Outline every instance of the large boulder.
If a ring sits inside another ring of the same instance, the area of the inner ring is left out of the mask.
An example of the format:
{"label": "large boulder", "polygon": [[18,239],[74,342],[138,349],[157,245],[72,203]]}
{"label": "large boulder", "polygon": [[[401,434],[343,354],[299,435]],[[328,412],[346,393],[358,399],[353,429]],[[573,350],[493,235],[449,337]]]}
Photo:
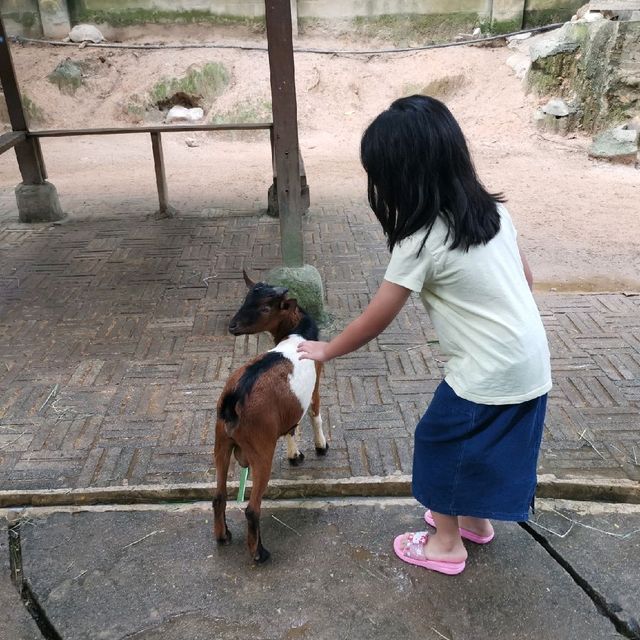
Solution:
{"label": "large boulder", "polygon": [[626,125],[622,125],[603,132],[594,139],[589,151],[590,157],[622,163],[634,164],[638,161],[639,140],[639,131]]}

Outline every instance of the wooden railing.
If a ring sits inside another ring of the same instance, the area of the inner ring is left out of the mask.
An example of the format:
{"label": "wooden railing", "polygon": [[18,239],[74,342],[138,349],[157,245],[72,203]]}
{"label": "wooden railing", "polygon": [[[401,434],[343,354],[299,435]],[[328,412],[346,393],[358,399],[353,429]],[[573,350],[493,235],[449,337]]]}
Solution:
{"label": "wooden railing", "polygon": [[243,131],[268,130],[270,134],[272,165],[275,180],[274,146],[273,141],[273,123],[243,123],[241,124],[172,124],[172,125],[83,129],[66,129],[17,131],[6,133],[0,136],[0,154],[11,149],[25,140],[38,140],[42,138],[51,138],[102,135],[112,135],[150,133],[152,147],[159,205],[159,217],[170,215],[172,210],[168,200],[168,192],[161,133],[168,133],[208,131]]}

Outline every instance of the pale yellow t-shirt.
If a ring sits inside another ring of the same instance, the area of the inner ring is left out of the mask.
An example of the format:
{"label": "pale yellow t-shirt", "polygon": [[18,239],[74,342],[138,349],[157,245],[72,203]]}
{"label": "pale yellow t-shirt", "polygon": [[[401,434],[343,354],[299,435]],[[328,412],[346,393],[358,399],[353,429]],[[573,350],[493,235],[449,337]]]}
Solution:
{"label": "pale yellow t-shirt", "polygon": [[419,293],[439,339],[441,349],[448,359],[445,365],[446,381],[460,397],[477,403],[495,405],[520,403],[540,396],[551,389],[550,358],[546,335],[536,304],[527,283],[516,239],[516,231],[505,207],[498,205],[501,221],[500,232],[485,245],[473,246],[467,253],[459,249],[449,250],[451,238],[445,243],[447,228],[442,218],[436,222],[418,258],[417,253],[426,231],[418,231],[395,246],[385,275],[386,280]]}

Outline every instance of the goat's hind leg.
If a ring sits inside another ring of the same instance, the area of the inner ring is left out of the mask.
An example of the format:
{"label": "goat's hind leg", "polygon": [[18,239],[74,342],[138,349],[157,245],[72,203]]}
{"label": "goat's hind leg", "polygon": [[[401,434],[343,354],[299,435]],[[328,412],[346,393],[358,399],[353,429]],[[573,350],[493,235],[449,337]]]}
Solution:
{"label": "goat's hind leg", "polygon": [[270,558],[270,552],[263,546],[260,531],[260,524],[261,502],[269,480],[275,446],[275,442],[261,449],[258,455],[253,452],[249,455],[252,478],[252,485],[249,503],[245,511],[248,528],[247,542],[251,556],[257,564],[263,563]]}
{"label": "goat's hind leg", "polygon": [[234,447],[234,443],[226,432],[224,423],[219,419],[216,425],[216,438],[214,452],[216,475],[216,492],[213,499],[214,521],[214,534],[218,544],[226,544],[231,542],[232,537],[226,522],[227,479],[231,455]]}
{"label": "goat's hind leg", "polygon": [[324,434],[322,426],[322,419],[320,411],[320,398],[319,389],[323,363],[316,363],[316,383],[313,391],[311,404],[309,413],[314,433],[314,442],[317,455],[326,455],[329,446]]}

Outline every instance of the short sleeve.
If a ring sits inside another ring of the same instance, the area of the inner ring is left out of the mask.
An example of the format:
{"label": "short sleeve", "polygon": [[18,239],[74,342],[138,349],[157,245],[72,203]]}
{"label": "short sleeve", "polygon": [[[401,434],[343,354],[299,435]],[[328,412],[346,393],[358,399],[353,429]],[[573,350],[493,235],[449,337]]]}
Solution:
{"label": "short sleeve", "polygon": [[384,278],[388,281],[406,288],[418,293],[422,291],[425,283],[430,281],[434,275],[434,259],[425,245],[419,256],[417,255],[425,236],[424,232],[419,232],[403,240],[394,247]]}
{"label": "short sleeve", "polygon": [[501,228],[507,229],[513,238],[517,238],[517,230],[510,215],[510,214],[504,205],[498,202],[497,208],[500,215],[501,221]]}

